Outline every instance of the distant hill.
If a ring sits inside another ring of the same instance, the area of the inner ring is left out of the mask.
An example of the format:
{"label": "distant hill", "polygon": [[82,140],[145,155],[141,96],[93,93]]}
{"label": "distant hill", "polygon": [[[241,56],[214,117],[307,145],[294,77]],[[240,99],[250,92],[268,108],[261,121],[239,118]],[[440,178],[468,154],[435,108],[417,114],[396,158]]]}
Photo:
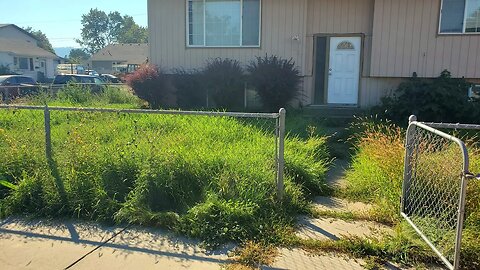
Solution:
{"label": "distant hill", "polygon": [[73,47],[57,47],[59,48],[54,48],[55,52],[58,56],[63,57],[68,56],[71,50],[75,48]]}

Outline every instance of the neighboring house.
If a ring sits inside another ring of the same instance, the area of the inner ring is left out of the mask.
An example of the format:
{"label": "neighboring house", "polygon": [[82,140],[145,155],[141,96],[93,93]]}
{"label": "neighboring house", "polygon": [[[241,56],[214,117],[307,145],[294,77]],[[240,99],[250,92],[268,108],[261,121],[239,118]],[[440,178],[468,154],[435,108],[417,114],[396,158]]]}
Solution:
{"label": "neighboring house", "polygon": [[236,59],[246,64],[256,56],[277,55],[295,61],[303,77],[302,93],[304,105],[320,105],[366,107],[377,104],[382,97],[415,72],[420,77],[438,77],[443,69],[448,69],[454,77],[464,77],[473,81],[480,81],[480,0],[278,0],[148,0],[150,55],[150,62],[167,69],[179,68],[201,68],[209,58],[223,57]]}
{"label": "neighboring house", "polygon": [[148,44],[112,44],[100,50],[90,58],[91,68],[101,74],[110,73],[131,72],[140,65],[148,62],[149,54]]}
{"label": "neighboring house", "polygon": [[8,66],[10,70],[16,73],[28,76],[40,81],[53,78],[55,74],[55,69],[59,60],[58,56],[37,46],[37,40],[35,37],[24,30],[12,24],[0,24],[0,65]]}

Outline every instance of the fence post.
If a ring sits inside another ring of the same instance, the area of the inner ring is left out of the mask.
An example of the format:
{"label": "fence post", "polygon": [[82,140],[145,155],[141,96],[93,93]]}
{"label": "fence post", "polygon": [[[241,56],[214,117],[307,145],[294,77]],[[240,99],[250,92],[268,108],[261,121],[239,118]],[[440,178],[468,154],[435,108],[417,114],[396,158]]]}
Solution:
{"label": "fence post", "polygon": [[5,104],[8,104],[6,105],[10,104],[10,89],[11,88],[7,87],[5,89]]}
{"label": "fence post", "polygon": [[247,89],[248,85],[246,81],[244,84],[244,109],[247,109],[248,107],[248,96]]}
{"label": "fence post", "polygon": [[47,160],[50,160],[52,157],[51,136],[50,119],[50,112],[48,106],[49,105],[46,105],[44,111],[44,115],[45,135],[45,151]]}
{"label": "fence post", "polygon": [[405,145],[405,151],[404,172],[404,176],[402,188],[401,209],[401,213],[406,213],[406,198],[408,198],[408,194],[409,188],[411,182],[412,170],[411,159],[413,152],[413,146],[416,127],[412,122],[416,122],[418,118],[414,115],[409,116],[409,126],[407,130]]}
{"label": "fence post", "polygon": [[277,183],[277,197],[279,201],[283,200],[284,192],[284,170],[285,162],[284,157],[285,129],[285,125],[286,111],[283,107],[279,111],[279,124],[278,129],[279,133],[279,139],[278,160]]}

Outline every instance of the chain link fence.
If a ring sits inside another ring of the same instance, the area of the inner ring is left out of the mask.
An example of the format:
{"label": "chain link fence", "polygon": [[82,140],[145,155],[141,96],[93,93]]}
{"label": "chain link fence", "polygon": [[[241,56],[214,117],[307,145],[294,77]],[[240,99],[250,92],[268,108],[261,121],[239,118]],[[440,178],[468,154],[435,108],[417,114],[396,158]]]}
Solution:
{"label": "chain link fence", "polygon": [[100,93],[108,88],[117,89],[128,89],[128,85],[121,83],[104,83],[100,84],[90,83],[80,83],[58,84],[39,84],[31,85],[27,84],[11,85],[1,85],[0,81],[0,104],[9,104],[13,103],[18,99],[28,97],[37,96],[40,94],[46,94],[54,96],[60,91],[65,88],[71,86],[75,86],[86,91],[94,93]]}
{"label": "chain link fence", "polygon": [[[54,162],[61,175],[72,175],[68,170],[75,170],[77,174],[83,172],[87,178],[90,170],[94,174],[115,173],[122,170],[111,166],[120,166],[125,162],[134,162],[148,166],[172,166],[173,170],[161,177],[188,180],[189,177],[206,178],[214,178],[218,190],[242,196],[234,193],[239,190],[253,194],[268,190],[276,190],[277,196],[281,199],[284,192],[283,178],[284,164],[285,110],[275,113],[238,113],[228,112],[180,111],[53,107],[10,105],[0,105],[0,151],[13,159],[0,162],[0,174],[19,174],[11,170],[21,167],[14,163],[20,160],[19,156],[24,155],[41,162],[47,160],[50,165]],[[175,190],[171,192],[175,194],[183,192],[177,187],[167,187]],[[90,163],[89,168],[82,168],[82,161]],[[188,194],[182,194],[177,197],[188,197]],[[183,171],[188,171],[184,176],[180,175]]]}
{"label": "chain link fence", "polygon": [[449,269],[460,269],[460,254],[465,205],[467,182],[471,175],[469,171],[469,159],[467,148],[462,140],[441,131],[439,129],[461,128],[480,129],[480,126],[471,125],[432,123],[422,123],[416,121],[416,117],[412,116],[407,133],[403,189],[401,213],[406,220],[441,259]]}

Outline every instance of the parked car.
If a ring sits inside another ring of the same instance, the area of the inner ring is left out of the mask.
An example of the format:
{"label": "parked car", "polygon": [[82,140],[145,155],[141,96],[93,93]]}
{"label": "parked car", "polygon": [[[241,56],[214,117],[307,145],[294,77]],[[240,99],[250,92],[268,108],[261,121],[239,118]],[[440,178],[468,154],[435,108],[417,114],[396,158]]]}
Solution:
{"label": "parked car", "polygon": [[104,82],[109,83],[122,83],[122,81],[117,77],[111,74],[102,74],[99,76]]}
{"label": "parked car", "polygon": [[93,70],[85,70],[85,74],[87,75],[94,76],[99,76],[99,73],[97,71]]}
{"label": "parked car", "polygon": [[19,75],[2,75],[0,78],[0,99],[2,102],[8,99],[12,99],[28,95],[35,94],[39,92],[40,88],[39,84],[32,78],[27,76]]}
{"label": "parked car", "polygon": [[72,74],[65,74],[63,75],[57,75],[54,80],[52,85],[52,89],[57,90],[64,87],[65,85],[70,83],[79,85],[89,87],[92,92],[97,93],[104,91],[104,86],[102,80],[95,76],[86,75]]}

